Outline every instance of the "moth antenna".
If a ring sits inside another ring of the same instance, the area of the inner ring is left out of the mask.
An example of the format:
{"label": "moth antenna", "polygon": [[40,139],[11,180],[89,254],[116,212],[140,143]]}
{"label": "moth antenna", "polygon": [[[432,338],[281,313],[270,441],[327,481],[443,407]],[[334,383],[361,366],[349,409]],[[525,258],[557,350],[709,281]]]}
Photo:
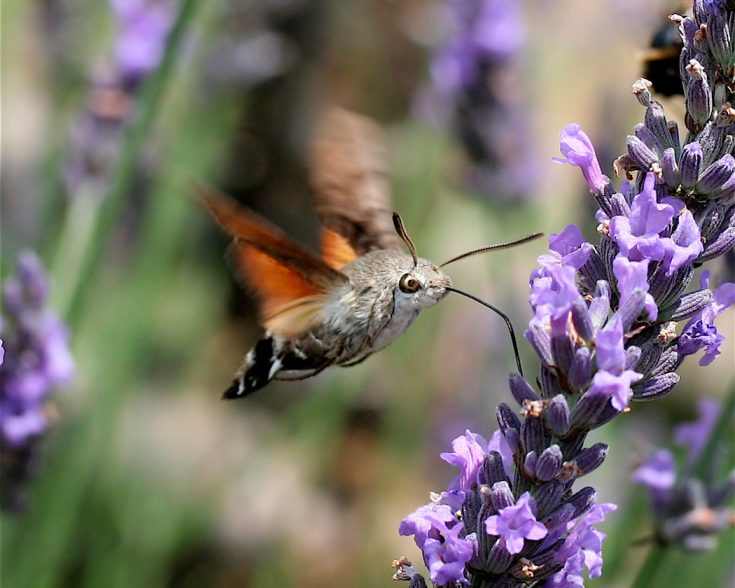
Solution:
{"label": "moth antenna", "polygon": [[536,232],[514,241],[492,245],[467,252],[450,259],[439,266],[442,267],[463,259],[479,254],[491,251],[506,249],[532,241],[544,235],[542,232]]}
{"label": "moth antenna", "polygon": [[446,287],[446,290],[460,294],[492,310],[500,316],[505,322],[509,332],[518,370],[521,376],[523,376],[523,372],[515,333],[511,322],[508,316],[496,307],[471,294],[453,287]]}
{"label": "moth antenna", "polygon": [[411,254],[415,268],[417,265],[417,256],[415,246],[406,229],[401,217],[397,212],[393,212],[392,218],[395,229],[398,234],[407,246]]}

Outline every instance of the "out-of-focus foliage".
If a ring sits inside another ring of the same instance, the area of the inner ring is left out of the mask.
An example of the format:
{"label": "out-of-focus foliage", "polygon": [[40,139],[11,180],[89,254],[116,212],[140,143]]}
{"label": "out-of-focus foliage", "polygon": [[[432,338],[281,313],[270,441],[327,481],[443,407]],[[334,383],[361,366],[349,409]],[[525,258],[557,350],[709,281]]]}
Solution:
{"label": "out-of-focus foliage", "polygon": [[[515,368],[505,329],[498,317],[466,300],[450,298],[424,314],[397,343],[355,368],[330,370],[308,381],[272,385],[243,402],[224,402],[218,397],[258,332],[250,299],[233,281],[224,256],[226,240],[192,197],[195,181],[215,184],[271,218],[305,244],[315,244],[316,227],[306,187],[305,154],[313,113],[331,101],[374,116],[388,131],[395,202],[423,256],[440,262],[465,250],[518,237],[532,231],[557,232],[594,204],[574,173],[552,163],[561,129],[571,120],[585,125],[607,175],[641,110],[628,88],[641,75],[637,55],[665,15],[680,8],[665,2],[523,2],[526,40],[521,52],[522,102],[535,160],[528,163],[540,180],[534,199],[513,207],[463,192],[461,145],[450,133],[431,128],[415,115],[414,98],[427,81],[430,53],[447,35],[434,1],[339,0],[160,1],[173,16],[167,50],[157,56],[160,66],[142,76],[152,49],[136,44],[136,22],[146,43],[165,27],[155,19],[126,20],[105,3],[82,0],[6,1],[3,7],[2,281],[7,280],[19,249],[32,246],[51,269],[51,305],[69,321],[77,373],[73,385],[54,394],[55,426],[41,442],[43,456],[25,513],[2,516],[3,586],[269,587],[384,586],[390,582],[390,561],[405,553],[415,560],[413,541],[397,534],[400,519],[426,501],[425,488],[444,488],[453,472],[435,456],[467,428],[489,434],[494,428],[494,407],[508,396],[506,374]],[[644,493],[627,482],[646,446],[668,438],[670,424],[690,419],[699,396],[722,397],[733,385],[733,310],[720,322],[726,339],[721,358],[704,373],[691,361],[674,395],[652,407],[638,404],[599,438],[612,448],[604,467],[592,474],[601,499],[622,505],[608,520],[605,571],[597,586],[626,586],[650,547]],[[528,323],[528,276],[544,246],[536,243],[450,266],[454,283],[504,309],[518,326]],[[661,582],[671,587],[723,582],[734,539],[730,531],[716,552],[681,558],[687,565]],[[78,183],[79,153],[88,183]],[[530,350],[524,343],[523,358],[532,366]],[[666,110],[678,115],[675,97]]]}

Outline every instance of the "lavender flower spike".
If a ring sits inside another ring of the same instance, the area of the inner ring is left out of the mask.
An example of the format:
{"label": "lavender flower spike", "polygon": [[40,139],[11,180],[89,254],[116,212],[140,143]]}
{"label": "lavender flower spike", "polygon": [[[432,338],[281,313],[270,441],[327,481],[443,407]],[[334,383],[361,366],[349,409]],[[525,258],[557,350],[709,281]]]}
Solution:
{"label": "lavender flower spike", "polygon": [[17,262],[17,276],[6,281],[3,290],[3,313],[0,328],[5,357],[0,367],[0,440],[2,444],[2,471],[5,489],[2,507],[18,510],[24,506],[23,487],[31,472],[30,465],[36,441],[44,434],[49,425],[46,407],[49,395],[55,389],[69,384],[74,376],[74,363],[68,347],[68,331],[57,315],[46,308],[49,289],[45,272],[38,257],[29,251],[20,253]]}
{"label": "lavender flower spike", "polygon": [[[723,283],[711,291],[706,268],[699,289],[692,288],[696,269],[727,252],[735,225],[735,179],[732,156],[735,139],[735,93],[723,79],[733,68],[730,39],[735,38],[735,4],[694,0],[694,18],[679,17],[684,44],[681,63],[697,62],[702,70],[682,69],[688,110],[684,121],[689,131],[682,146],[676,122],[667,121],[662,107],[645,88],[635,90],[646,113],[629,141],[631,152],[617,159],[628,176],[615,193],[610,180],[602,174],[592,142],[576,123],[567,126],[561,134],[561,163],[579,167],[600,208],[588,228],[598,227],[599,244],[586,243],[579,228],[572,225],[551,237],[548,252],[538,257],[538,267],[531,273],[529,298],[532,314],[525,334],[541,362],[536,387],[518,375],[510,377],[511,394],[522,407],[519,412],[502,402],[494,412],[499,426],[490,445],[468,432],[443,458],[460,467],[460,475],[450,488],[464,497],[459,513],[444,506],[441,525],[426,520],[413,534],[448,542],[447,562],[458,562],[472,543],[475,549],[462,574],[447,567],[448,588],[467,582],[476,588],[535,586],[566,588],[584,585],[584,568],[592,579],[602,573],[602,544],[606,536],[593,526],[616,506],[596,503],[595,488],[574,489],[575,480],[603,464],[608,447],[600,443],[585,448],[588,434],[623,413],[631,401],[656,401],[673,391],[682,377],[678,370],[685,357],[703,349],[702,366],[714,360],[725,337],[714,327],[715,318],[735,303],[735,283]],[[635,480],[649,487],[653,499],[657,538],[663,544],[674,543],[690,550],[712,547],[716,533],[735,518],[725,504],[735,491],[735,471],[720,485],[696,479],[686,468],[677,468],[671,453],[663,449],[635,472]],[[689,446],[691,465],[710,436],[715,412],[707,407],[700,422],[677,429],[677,440]],[[424,550],[424,561],[435,562],[433,553]],[[675,323],[690,317],[683,329]]]}

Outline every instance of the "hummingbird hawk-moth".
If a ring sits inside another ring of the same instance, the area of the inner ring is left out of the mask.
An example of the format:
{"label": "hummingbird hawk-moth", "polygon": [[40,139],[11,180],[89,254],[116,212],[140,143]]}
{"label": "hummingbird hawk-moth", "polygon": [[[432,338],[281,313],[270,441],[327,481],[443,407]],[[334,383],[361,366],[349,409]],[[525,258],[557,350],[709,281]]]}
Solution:
{"label": "hummingbird hawk-moth", "polygon": [[[321,255],[317,255],[292,241],[285,233],[261,217],[220,195],[202,194],[205,204],[225,231],[233,237],[232,252],[237,271],[257,299],[264,335],[250,350],[224,398],[241,398],[259,389],[272,380],[294,380],[310,377],[333,365],[353,366],[394,341],[408,328],[422,310],[440,302],[451,290],[469,296],[500,313],[509,327],[517,357],[515,338],[509,320],[496,308],[452,287],[451,279],[433,262],[419,257],[399,215],[391,210],[391,196],[386,175],[387,159],[379,129],[371,120],[345,110],[333,110],[323,119],[312,147],[310,167],[315,208],[321,224]],[[478,249],[452,259],[443,265],[473,254],[525,242],[541,235],[534,234],[515,242]]]}

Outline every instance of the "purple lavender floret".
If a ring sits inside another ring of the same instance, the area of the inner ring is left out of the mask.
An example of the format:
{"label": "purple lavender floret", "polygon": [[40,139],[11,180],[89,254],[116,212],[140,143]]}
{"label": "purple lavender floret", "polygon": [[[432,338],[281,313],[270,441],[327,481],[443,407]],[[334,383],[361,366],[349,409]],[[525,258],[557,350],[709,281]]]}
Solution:
{"label": "purple lavender floret", "polygon": [[69,332],[58,316],[46,308],[49,289],[46,274],[38,257],[30,251],[24,251],[18,257],[15,276],[6,281],[3,288],[2,321],[0,325],[4,357],[0,367],[0,440],[2,444],[2,474],[7,483],[3,498],[3,507],[13,509],[21,508],[23,504],[22,486],[31,471],[33,448],[49,427],[48,397],[55,389],[68,385],[74,377],[74,362],[68,347]]}
{"label": "purple lavender floret", "polygon": [[707,475],[702,478],[694,474],[693,466],[701,454],[703,448],[708,443],[716,422],[720,418],[721,408],[717,402],[705,399],[699,402],[700,420],[679,426],[674,430],[674,441],[688,449],[686,462],[678,466],[672,453],[666,449],[660,449],[633,472],[632,480],[646,487],[649,491],[657,540],[663,544],[675,544],[693,552],[713,548],[717,545],[716,535],[722,530],[731,526],[735,520],[735,511],[727,505],[735,492],[735,470],[731,471],[724,481],[719,481],[717,476]]}

